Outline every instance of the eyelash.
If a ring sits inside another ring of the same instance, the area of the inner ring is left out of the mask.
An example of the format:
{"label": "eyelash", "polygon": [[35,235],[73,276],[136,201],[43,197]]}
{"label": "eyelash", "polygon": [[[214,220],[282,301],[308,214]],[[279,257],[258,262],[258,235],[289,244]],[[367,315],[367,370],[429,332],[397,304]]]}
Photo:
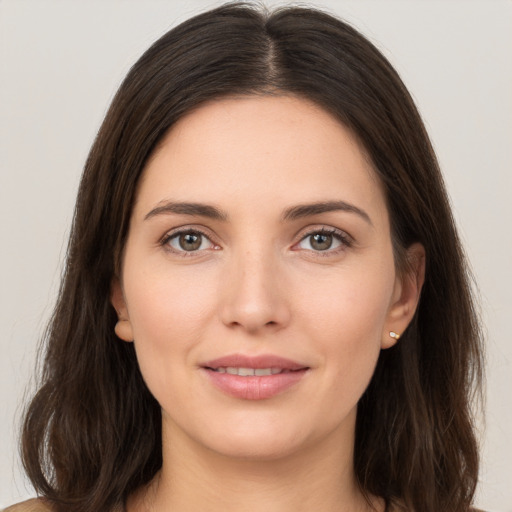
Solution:
{"label": "eyelash", "polygon": [[314,229],[313,229],[303,234],[298,242],[294,244],[294,248],[302,242],[315,235],[326,235],[331,236],[339,242],[340,242],[340,246],[334,249],[319,250],[309,249],[305,249],[319,257],[327,257],[339,254],[348,248],[352,247],[353,243],[353,239],[345,232],[335,228],[329,227],[323,227]]}
{"label": "eyelash", "polygon": [[[325,257],[335,255],[349,248],[353,245],[353,239],[347,233],[335,228],[322,227],[310,230],[301,236],[300,240],[292,246],[296,247],[301,243],[310,237],[317,235],[326,235],[331,236],[340,242],[340,246],[334,249],[329,248],[325,250],[304,249],[316,255],[314,256]],[[180,236],[187,234],[195,234],[205,238],[214,246],[213,250],[218,250],[219,246],[211,240],[211,236],[195,226],[194,228],[178,228],[174,231],[168,233],[161,239],[160,244],[168,251],[183,257],[190,257],[205,250],[195,250],[191,251],[181,250],[176,250],[169,245],[170,241]]]}
{"label": "eyelash", "polygon": [[172,239],[177,238],[183,235],[188,234],[200,235],[200,236],[205,238],[214,246],[214,250],[217,250],[218,245],[211,240],[211,235],[209,235],[200,229],[196,227],[192,228],[188,227],[186,228],[177,228],[176,230],[166,234],[160,242],[160,245],[164,247],[168,251],[179,256],[184,257],[191,257],[202,251],[200,250],[190,251],[182,250],[178,250],[171,247],[169,243]]}

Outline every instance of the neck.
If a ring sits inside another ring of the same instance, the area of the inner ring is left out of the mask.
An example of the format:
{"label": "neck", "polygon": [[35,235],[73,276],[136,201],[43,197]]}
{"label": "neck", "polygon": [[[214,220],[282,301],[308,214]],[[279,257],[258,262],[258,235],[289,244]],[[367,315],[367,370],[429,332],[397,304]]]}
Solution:
{"label": "neck", "polygon": [[246,512],[280,512],[320,510],[324,512],[382,512],[384,507],[380,500],[372,498],[369,504],[358,487],[353,470],[353,442],[339,442],[339,437],[334,433],[331,439],[324,439],[318,443],[314,443],[297,453],[286,454],[278,457],[261,459],[228,457],[203,447],[173,428],[164,428],[163,457],[162,469],[148,487],[135,494],[128,502],[128,512],[203,512],[207,503],[209,512],[237,512],[242,509]]}

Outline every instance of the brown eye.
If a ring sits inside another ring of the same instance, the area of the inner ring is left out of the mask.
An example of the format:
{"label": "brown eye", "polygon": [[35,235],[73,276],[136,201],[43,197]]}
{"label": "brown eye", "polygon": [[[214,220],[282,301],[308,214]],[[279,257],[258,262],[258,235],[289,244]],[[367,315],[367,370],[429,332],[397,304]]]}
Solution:
{"label": "brown eye", "polygon": [[301,241],[297,245],[298,248],[316,252],[337,253],[336,249],[342,249],[351,246],[350,238],[344,232],[337,230],[332,232],[327,230],[320,230],[311,232],[303,237]]}
{"label": "brown eye", "polygon": [[328,234],[318,233],[311,236],[311,240],[310,242],[311,246],[314,250],[323,251],[331,248],[333,241],[333,234]]}
{"label": "brown eye", "polygon": [[194,251],[200,248],[202,240],[202,235],[191,233],[187,233],[185,234],[181,234],[178,239],[180,248],[187,251]]}
{"label": "brown eye", "polygon": [[213,248],[214,244],[204,235],[197,231],[187,231],[183,232],[177,233],[170,237],[166,243],[175,251],[180,252],[192,252],[206,249]]}

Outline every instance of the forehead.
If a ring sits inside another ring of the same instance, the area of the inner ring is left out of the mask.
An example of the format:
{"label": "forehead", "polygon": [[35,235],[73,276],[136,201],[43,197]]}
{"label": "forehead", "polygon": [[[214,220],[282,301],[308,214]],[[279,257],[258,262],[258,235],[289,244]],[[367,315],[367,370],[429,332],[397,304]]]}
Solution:
{"label": "forehead", "polygon": [[187,200],[214,203],[237,199],[241,202],[258,202],[269,207],[274,203],[294,203],[340,199],[347,199],[385,208],[382,187],[361,145],[350,131],[327,111],[310,101],[292,96],[248,96],[218,100],[207,103],[180,119],[168,132],[146,165],[139,187],[136,209],[141,203],[146,206],[167,199]]}

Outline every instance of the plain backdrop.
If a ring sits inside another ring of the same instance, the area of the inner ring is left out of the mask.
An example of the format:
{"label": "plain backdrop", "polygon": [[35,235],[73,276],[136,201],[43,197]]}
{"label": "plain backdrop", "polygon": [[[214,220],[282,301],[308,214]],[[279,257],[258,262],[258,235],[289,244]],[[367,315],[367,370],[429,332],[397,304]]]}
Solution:
{"label": "plain backdrop", "polygon": [[[33,495],[33,491],[22,475],[17,454],[17,435],[21,408],[33,373],[37,342],[51,312],[58,285],[77,186],[86,155],[117,86],[135,60],[159,36],[180,21],[220,3],[200,0],[176,1],[150,0],[0,0],[0,354],[0,399],[2,419],[0,426],[0,507]],[[488,359],[486,429],[481,421],[483,465],[477,502],[482,508],[502,512],[512,512],[512,345],[508,328],[512,314],[512,48],[512,2],[508,0],[326,0],[307,2],[344,17],[369,37],[395,65],[417,102],[438,153],[460,230],[479,285],[487,334]]]}

